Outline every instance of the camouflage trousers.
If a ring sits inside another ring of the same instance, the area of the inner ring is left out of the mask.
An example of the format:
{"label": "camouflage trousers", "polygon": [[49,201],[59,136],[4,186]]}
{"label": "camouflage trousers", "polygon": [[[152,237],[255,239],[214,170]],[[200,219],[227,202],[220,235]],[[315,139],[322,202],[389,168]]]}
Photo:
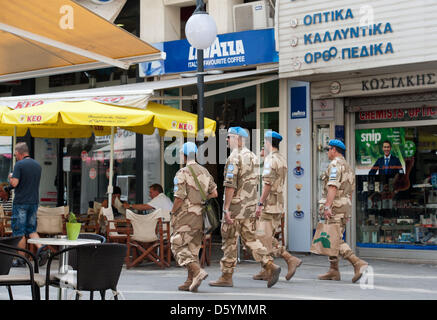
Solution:
{"label": "camouflage trousers", "polygon": [[171,248],[175,259],[180,266],[185,266],[192,262],[196,262],[199,263],[199,252],[202,244],[203,232],[202,230],[190,230],[184,231],[178,230],[180,231],[174,231],[170,238]]}
{"label": "camouflage trousers", "polygon": [[234,219],[234,224],[228,224],[223,220],[221,227],[222,243],[222,248],[224,255],[220,262],[222,273],[233,273],[237,263],[237,247],[238,235],[241,238],[243,245],[251,251],[253,258],[263,266],[273,259],[268,253],[266,248],[262,244],[256,237],[255,230],[256,229],[255,218],[249,218],[245,219]]}
{"label": "camouflage trousers", "polygon": [[259,220],[257,220],[256,235],[257,239],[259,239],[270,255],[274,257],[280,257],[285,249],[279,241],[275,237],[276,230],[280,227],[281,223],[281,214],[270,214],[262,213]]}
{"label": "camouflage trousers", "polygon": [[[334,213],[333,211],[333,216],[328,220],[328,224],[336,224],[340,225],[340,240],[339,255],[344,258],[348,258],[353,252],[349,246],[343,239],[343,235],[346,227],[347,219],[348,215],[345,213]],[[330,262],[331,261],[336,260],[339,258],[337,257],[329,257]]]}

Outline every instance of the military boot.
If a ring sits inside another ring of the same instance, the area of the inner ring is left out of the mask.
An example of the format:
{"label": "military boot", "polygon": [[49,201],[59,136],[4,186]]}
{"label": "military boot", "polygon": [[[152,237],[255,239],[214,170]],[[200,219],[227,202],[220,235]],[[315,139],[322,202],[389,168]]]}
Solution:
{"label": "military boot", "polygon": [[208,275],[205,270],[203,270],[197,262],[191,262],[193,263],[188,264],[188,270],[192,272],[192,282],[190,286],[189,287],[189,291],[193,292],[197,292],[197,290],[203,280],[207,278]]}
{"label": "military boot", "polygon": [[268,279],[267,273],[265,269],[263,267],[260,272],[252,277],[254,281],[255,280],[263,280],[267,281]]}
{"label": "military boot", "polygon": [[270,288],[274,285],[275,285],[279,278],[281,267],[277,265],[274,264],[273,261],[269,261],[264,267],[267,273],[267,280],[266,278],[267,282],[268,280],[267,287]]}
{"label": "military boot", "polygon": [[330,263],[330,268],[327,273],[318,276],[318,279],[321,280],[334,280],[338,281],[342,278],[340,278],[340,274],[338,266],[338,258],[332,259],[331,258],[329,259]]}
{"label": "military boot", "polygon": [[350,255],[350,256],[346,258],[353,266],[354,268],[354,277],[352,278],[352,282],[354,283],[358,281],[361,277],[364,272],[367,268],[368,264],[366,261],[362,260],[353,254]]}
{"label": "military boot", "polygon": [[183,291],[189,291],[189,288],[192,283],[193,279],[193,275],[190,269],[187,267],[188,272],[188,276],[186,280],[183,284],[178,287],[178,290]]}
{"label": "military boot", "polygon": [[230,273],[222,273],[222,274],[217,281],[213,282],[215,281],[209,283],[210,286],[225,287],[233,287],[233,282],[232,277],[233,273],[232,272]]}
{"label": "military boot", "polygon": [[294,275],[296,271],[297,268],[302,264],[302,260],[297,258],[297,257],[292,256],[291,254],[286,251],[284,251],[281,255],[283,259],[287,262],[288,268],[288,272],[286,276],[285,277],[287,281],[291,279]]}

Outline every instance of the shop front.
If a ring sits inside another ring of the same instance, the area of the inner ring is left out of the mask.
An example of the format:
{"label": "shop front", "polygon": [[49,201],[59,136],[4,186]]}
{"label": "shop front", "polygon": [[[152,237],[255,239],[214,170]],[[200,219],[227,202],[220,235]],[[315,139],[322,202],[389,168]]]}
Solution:
{"label": "shop front", "polygon": [[[437,91],[436,60],[432,29],[437,23],[430,17],[437,12],[437,3],[427,1],[413,4],[390,1],[369,3],[368,1],[338,1],[321,6],[309,2],[280,0],[278,21],[279,43],[280,109],[290,110],[298,96],[289,90],[297,83],[304,83],[309,87],[311,128],[307,134],[311,148],[311,164],[305,164],[312,172],[310,197],[299,199],[295,190],[289,196],[289,217],[299,202],[309,203],[312,218],[305,226],[305,233],[297,237],[311,237],[318,220],[317,200],[321,197],[320,176],[329,163],[325,150],[328,140],[335,138],[344,140],[347,148],[346,159],[356,172],[356,188],[353,197],[352,217],[346,228],[345,239],[360,256],[368,257],[408,259],[437,261],[436,186]],[[290,122],[289,116],[288,134],[294,134],[298,125]],[[288,154],[294,156],[295,145],[288,143]],[[300,239],[291,237],[291,247]],[[290,219],[290,223],[297,225],[298,221]],[[394,6],[397,13],[392,15]]]}
{"label": "shop front", "polygon": [[[437,171],[437,84],[434,69],[407,72],[387,73],[374,76],[314,82],[312,93],[314,108],[341,100],[344,107],[345,126],[349,163],[354,166],[356,174],[356,188],[354,204],[355,214],[351,222],[351,238],[359,254],[363,256],[436,261],[437,257],[437,197]],[[333,82],[342,88],[336,95],[341,97],[334,99],[319,99],[332,94]],[[396,85],[388,87],[380,85],[392,82]]]}

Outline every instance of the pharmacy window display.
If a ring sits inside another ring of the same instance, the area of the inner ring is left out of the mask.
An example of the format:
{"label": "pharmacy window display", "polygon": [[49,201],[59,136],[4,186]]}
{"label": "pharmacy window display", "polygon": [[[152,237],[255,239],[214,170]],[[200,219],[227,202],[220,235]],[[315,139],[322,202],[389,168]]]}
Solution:
{"label": "pharmacy window display", "polygon": [[400,127],[365,129],[355,130],[356,172],[357,201],[356,205],[357,219],[357,245],[364,247],[393,247],[429,249],[437,250],[437,126],[421,126],[417,127]]}

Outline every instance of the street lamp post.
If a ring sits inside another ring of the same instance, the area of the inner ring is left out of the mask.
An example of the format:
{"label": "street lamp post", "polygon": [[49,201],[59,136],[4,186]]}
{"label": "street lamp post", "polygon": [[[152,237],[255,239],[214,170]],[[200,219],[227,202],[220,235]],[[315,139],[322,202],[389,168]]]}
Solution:
{"label": "street lamp post", "polygon": [[197,0],[197,4],[196,9],[187,22],[185,29],[187,39],[191,46],[195,48],[197,52],[197,74],[198,108],[198,122],[197,126],[198,130],[198,138],[200,142],[204,140],[204,77],[204,50],[211,46],[215,40],[217,33],[216,25],[213,18],[207,14],[207,13],[204,9],[204,5],[203,0]]}

